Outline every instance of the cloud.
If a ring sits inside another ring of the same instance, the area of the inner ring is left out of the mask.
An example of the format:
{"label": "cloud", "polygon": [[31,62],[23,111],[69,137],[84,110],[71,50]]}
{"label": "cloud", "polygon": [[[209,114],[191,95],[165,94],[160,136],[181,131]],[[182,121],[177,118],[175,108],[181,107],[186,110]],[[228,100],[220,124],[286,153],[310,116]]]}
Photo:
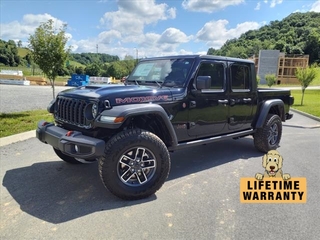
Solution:
{"label": "cloud", "polygon": [[[24,39],[28,38],[30,34],[34,34],[36,28],[40,26],[40,24],[46,22],[50,19],[54,20],[55,27],[58,29],[63,26],[64,22],[54,17],[49,14],[45,13],[46,14],[40,14],[36,15],[32,14],[28,14],[24,15],[21,22],[15,21],[7,23],[2,23],[0,24],[1,34],[1,38],[6,39]],[[71,35],[67,36],[70,37]]]}
{"label": "cloud", "polygon": [[115,41],[115,39],[120,39],[121,37],[121,33],[119,31],[113,30],[109,30],[111,31],[107,31],[101,32],[98,36],[98,42],[101,43],[105,44],[109,44]]}
{"label": "cloud", "polygon": [[200,29],[196,35],[197,42],[198,41],[205,41],[208,47],[219,48],[229,39],[240,37],[241,34],[249,30],[251,30],[258,29],[260,25],[256,22],[246,22],[238,24],[235,28],[230,29],[226,29],[229,22],[226,20],[220,20],[216,21],[212,21],[208,22]]}
{"label": "cloud", "polygon": [[319,12],[320,12],[320,0],[317,1],[313,3],[310,11]]}
{"label": "cloud", "polygon": [[[271,0],[270,3],[270,8],[274,8],[277,4],[282,4],[283,0]],[[269,1],[267,0],[262,1],[266,4],[268,4]]]}
{"label": "cloud", "polygon": [[255,10],[260,10],[261,4],[259,1],[254,9]]}
{"label": "cloud", "polygon": [[[174,51],[180,43],[184,43],[190,40],[186,35],[186,34],[179,30],[174,28],[168,28],[161,34],[150,32],[145,33],[144,30],[146,25],[153,25],[160,21],[176,18],[176,8],[169,8],[167,4],[165,3],[156,4],[155,0],[134,1],[118,0],[118,10],[113,12],[106,12],[100,20],[101,26],[112,30],[108,31],[101,35],[100,41],[104,44],[110,44],[113,40],[118,39],[118,45],[121,46],[130,45],[134,44],[139,51],[139,56],[153,56],[163,54],[163,51]],[[122,56],[130,54],[128,49],[123,48],[124,52],[120,53],[118,51],[117,55]]]}
{"label": "cloud", "polygon": [[154,33],[147,33],[139,36],[139,37],[135,36],[131,36],[124,39],[123,42],[131,42],[129,43],[135,42],[141,53],[143,52],[147,56],[153,55],[152,56],[160,55],[158,56],[166,55],[175,51],[181,44],[189,42],[194,36],[188,36],[180,30],[175,28],[169,28],[165,30],[160,34]]}
{"label": "cloud", "polygon": [[168,8],[168,5],[164,3],[158,4],[155,3],[155,0],[141,1],[134,1],[118,0],[118,11],[105,13],[103,17],[100,19],[100,23],[105,26],[111,29],[116,29],[120,32],[122,36],[137,35],[143,33],[144,27],[149,24],[154,24],[161,20],[171,19],[176,17],[176,8]]}
{"label": "cloud", "polygon": [[178,29],[174,28],[167,28],[161,35],[158,42],[161,43],[159,44],[166,43],[172,44],[183,43],[188,42],[190,38],[187,37],[185,33],[184,33]]}
{"label": "cloud", "polygon": [[272,0],[270,6],[272,8],[276,6],[278,4],[280,4],[284,1],[282,0]]}
{"label": "cloud", "polygon": [[198,12],[207,12],[209,13],[217,11],[225,8],[229,6],[240,5],[238,4],[244,3],[244,0],[184,0],[182,3],[183,8],[187,9],[186,10]]}

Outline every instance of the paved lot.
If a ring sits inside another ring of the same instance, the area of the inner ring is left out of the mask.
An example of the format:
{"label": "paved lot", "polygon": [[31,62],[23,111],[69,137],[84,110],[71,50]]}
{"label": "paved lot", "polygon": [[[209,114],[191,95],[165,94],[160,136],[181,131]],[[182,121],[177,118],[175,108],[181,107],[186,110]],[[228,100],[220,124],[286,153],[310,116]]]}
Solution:
{"label": "paved lot", "polygon": [[239,183],[241,177],[252,177],[258,172],[262,172],[261,160],[262,154],[254,149],[251,138],[226,141],[176,152],[171,154],[172,166],[169,178],[161,189],[149,199],[131,202],[119,200],[105,190],[98,176],[97,163],[75,166],[66,164],[55,156],[50,146],[42,144],[35,138],[1,147],[1,166],[0,177],[2,181],[0,201],[1,206],[0,219],[0,239],[162,239],[309,239],[319,239],[320,233],[320,188],[319,171],[320,147],[320,123],[297,114],[293,119],[285,123],[281,145],[278,150],[284,158],[283,171],[294,177],[307,177],[307,204],[241,204],[239,200]]}
{"label": "paved lot", "polygon": [[[48,105],[52,99],[52,90],[51,86],[28,86],[12,85],[8,85],[0,84],[0,112],[5,113],[9,113],[23,111],[39,109],[46,109]],[[55,86],[55,90],[56,94],[61,91],[70,88],[70,87]]]}

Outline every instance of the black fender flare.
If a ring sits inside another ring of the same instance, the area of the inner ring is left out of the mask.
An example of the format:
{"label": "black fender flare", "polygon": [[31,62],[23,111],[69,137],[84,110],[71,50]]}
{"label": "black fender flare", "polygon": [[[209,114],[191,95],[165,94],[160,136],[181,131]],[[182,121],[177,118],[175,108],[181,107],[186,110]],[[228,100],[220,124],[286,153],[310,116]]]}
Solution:
{"label": "black fender flare", "polygon": [[282,121],[285,121],[285,111],[284,102],[280,99],[270,99],[272,100],[267,100],[262,103],[259,109],[260,109],[258,118],[257,119],[255,124],[255,128],[262,128],[269,112],[271,108],[275,107],[278,109],[279,115]]}
{"label": "black fender flare", "polygon": [[[111,109],[105,110],[98,116],[94,124],[95,127],[99,127],[112,129],[116,129],[120,128],[125,121],[130,118],[136,116],[148,114],[152,114],[156,115],[161,118],[167,130],[170,135],[172,143],[170,144],[175,147],[178,143],[177,137],[168,115],[164,109],[160,105],[156,104],[151,104],[131,104],[115,106]],[[123,116],[123,120],[115,123],[112,119],[118,118]],[[110,118],[110,121],[103,121],[104,117]]]}

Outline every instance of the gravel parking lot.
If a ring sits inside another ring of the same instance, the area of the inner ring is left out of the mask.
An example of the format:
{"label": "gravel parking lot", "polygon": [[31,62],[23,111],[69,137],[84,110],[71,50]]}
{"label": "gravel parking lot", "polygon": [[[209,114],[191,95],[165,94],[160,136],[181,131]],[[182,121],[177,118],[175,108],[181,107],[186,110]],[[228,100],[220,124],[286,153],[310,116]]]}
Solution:
{"label": "gravel parking lot", "polygon": [[[8,85],[0,84],[0,113],[8,113],[40,109],[46,109],[46,108],[52,99],[52,86],[30,86],[12,85]],[[56,85],[55,90],[56,94],[61,91],[71,87],[57,86]]]}

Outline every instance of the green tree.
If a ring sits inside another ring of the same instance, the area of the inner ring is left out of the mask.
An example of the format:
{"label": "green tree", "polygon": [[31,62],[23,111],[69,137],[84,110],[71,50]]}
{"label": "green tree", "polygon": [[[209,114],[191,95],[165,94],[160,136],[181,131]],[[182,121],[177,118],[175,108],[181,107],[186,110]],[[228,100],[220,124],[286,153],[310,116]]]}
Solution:
{"label": "green tree", "polygon": [[309,55],[309,59],[311,63],[315,62],[319,62],[320,64],[320,35],[319,31],[313,30],[307,37],[306,45],[304,50],[305,54],[307,54]]}
{"label": "green tree", "polygon": [[107,71],[108,75],[117,78],[115,79],[120,79],[124,76],[128,75],[128,70],[124,64],[119,61],[120,62],[115,62],[111,64]]}
{"label": "green tree", "polygon": [[75,68],[75,73],[81,75],[85,73],[84,68],[80,66]]}
{"label": "green tree", "polygon": [[265,77],[266,81],[268,86],[270,87],[275,84],[276,80],[276,75],[274,74],[266,74]]}
{"label": "green tree", "polygon": [[231,46],[227,52],[226,56],[239,58],[243,58],[244,59],[249,57],[246,54],[246,50],[245,48],[241,46],[237,47],[238,46]]}
{"label": "green tree", "polygon": [[64,24],[61,28],[55,29],[53,20],[51,19],[46,22],[41,24],[36,30],[34,34],[29,36],[29,47],[31,51],[34,61],[48,78],[52,87],[53,91],[53,98],[55,98],[55,85],[54,83],[56,78],[63,67],[70,51],[70,48],[66,48],[66,44],[68,40],[66,36],[65,32],[67,25]]}
{"label": "green tree", "polygon": [[296,76],[300,83],[302,87],[302,91],[301,106],[303,105],[304,96],[305,90],[314,79],[315,79],[316,75],[316,69],[315,71],[316,65],[314,64],[310,66],[312,67],[302,68],[298,68],[296,72]]}
{"label": "green tree", "polygon": [[9,40],[8,42],[1,40],[0,41],[0,63],[3,63],[4,65],[8,65],[12,67],[18,66],[21,62],[21,59],[19,55],[18,56],[18,52],[16,44],[13,40]]}
{"label": "green tree", "polygon": [[257,85],[259,85],[261,80],[261,78],[258,74],[256,77],[257,83]]}
{"label": "green tree", "polygon": [[96,62],[93,63],[88,65],[85,69],[85,74],[91,76],[100,76],[101,69],[100,65]]}
{"label": "green tree", "polygon": [[[297,12],[292,14],[280,21],[271,21],[270,24],[262,26],[259,30],[250,30],[242,34],[238,39],[230,39],[223,44],[220,49],[209,48],[207,52],[208,55],[238,56],[242,57],[255,55],[258,56],[260,50],[279,50],[288,54],[307,54],[310,56],[309,61],[311,64],[315,62],[320,63],[320,34],[319,30],[320,14],[319,12],[311,12],[301,13]],[[246,51],[240,51],[239,47],[244,47]]]}
{"label": "green tree", "polygon": [[133,60],[135,58],[133,56],[129,55],[125,55],[124,60]]}

